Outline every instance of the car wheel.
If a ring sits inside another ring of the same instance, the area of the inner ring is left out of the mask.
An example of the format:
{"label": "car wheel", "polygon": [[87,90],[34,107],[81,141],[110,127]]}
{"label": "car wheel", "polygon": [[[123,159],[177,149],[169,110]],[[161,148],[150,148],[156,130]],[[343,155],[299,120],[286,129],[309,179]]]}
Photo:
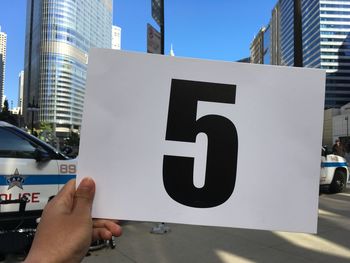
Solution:
{"label": "car wheel", "polygon": [[339,170],[338,169],[335,173],[331,184],[329,190],[332,193],[338,193],[344,191],[345,187],[346,187],[346,183],[345,181],[346,175],[343,171]]}

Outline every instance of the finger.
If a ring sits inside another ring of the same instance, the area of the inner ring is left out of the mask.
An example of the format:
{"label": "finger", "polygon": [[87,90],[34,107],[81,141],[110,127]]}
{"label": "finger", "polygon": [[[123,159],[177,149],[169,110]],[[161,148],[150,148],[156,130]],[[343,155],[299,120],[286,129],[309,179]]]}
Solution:
{"label": "finger", "polygon": [[121,229],[118,234],[114,234],[110,231],[104,228],[94,228],[93,231],[92,239],[93,241],[100,240],[110,240],[113,236],[117,236],[116,237],[121,235]]}
{"label": "finger", "polygon": [[68,181],[58,193],[48,204],[48,205],[52,205],[56,207],[56,209],[62,209],[63,211],[68,213],[71,212],[73,205],[74,196],[75,192],[75,183],[76,183],[75,179],[71,179],[73,180]]}
{"label": "finger", "polygon": [[98,219],[94,218],[93,221],[93,226],[97,228],[104,227],[106,227],[106,225],[113,224],[119,224],[119,221],[118,220],[108,219]]}
{"label": "finger", "polygon": [[107,240],[111,239],[113,235],[112,234],[111,232],[104,228],[94,228],[93,231],[92,239],[93,241],[100,240]]}
{"label": "finger", "polygon": [[91,210],[95,192],[95,185],[94,181],[90,178],[84,178],[80,183],[75,193],[74,198],[74,205],[73,209],[75,213],[83,215],[90,214],[91,214]]}
{"label": "finger", "polygon": [[120,236],[122,233],[122,229],[120,225],[119,225],[115,222],[111,220],[97,220],[93,222],[93,228],[99,229],[97,228],[103,228],[107,230],[112,233],[113,236]]}
{"label": "finger", "polygon": [[76,181],[75,179],[71,179],[64,185],[55,197],[54,199],[56,198],[60,198],[60,197],[69,195],[74,196],[75,191],[75,187]]}

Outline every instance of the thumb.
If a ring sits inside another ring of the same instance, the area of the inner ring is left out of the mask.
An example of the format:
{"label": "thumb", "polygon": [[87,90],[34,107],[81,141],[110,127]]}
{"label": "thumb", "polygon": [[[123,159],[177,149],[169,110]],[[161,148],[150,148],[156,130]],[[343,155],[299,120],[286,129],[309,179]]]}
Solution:
{"label": "thumb", "polygon": [[76,191],[74,196],[74,200],[73,213],[81,214],[83,215],[87,214],[91,214],[92,205],[94,197],[95,191],[95,184],[92,178],[84,178],[80,183]]}

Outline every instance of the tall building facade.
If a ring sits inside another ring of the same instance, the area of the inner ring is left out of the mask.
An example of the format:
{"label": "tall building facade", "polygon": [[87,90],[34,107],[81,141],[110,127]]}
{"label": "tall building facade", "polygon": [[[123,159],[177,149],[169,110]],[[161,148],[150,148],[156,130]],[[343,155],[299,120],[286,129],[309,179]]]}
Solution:
{"label": "tall building facade", "polygon": [[263,63],[266,64],[271,64],[271,44],[271,29],[270,25],[271,24],[267,25],[263,33]]}
{"label": "tall building facade", "polygon": [[280,25],[279,29],[280,41],[280,65],[289,66],[294,66],[294,0],[279,0],[280,10]]}
{"label": "tall building facade", "polygon": [[[273,9],[270,22],[271,32],[271,64],[277,65],[294,66],[297,64],[304,67],[325,69],[327,74],[326,81],[326,91],[325,108],[339,108],[350,101],[350,0],[279,0]],[[266,50],[266,42],[261,48]],[[263,61],[259,63],[270,64]],[[298,25],[298,19],[300,19],[300,25]]]}
{"label": "tall building facade", "polygon": [[321,42],[320,35],[320,1],[303,1],[302,6],[302,24],[303,46],[303,62],[305,67],[316,68],[320,68],[321,64],[321,59],[320,46]]}
{"label": "tall building facade", "polygon": [[271,29],[270,24],[265,27],[261,28],[257,35],[254,38],[250,46],[250,63],[261,64],[271,64],[272,52],[272,46],[271,48],[272,41]]}
{"label": "tall building facade", "polygon": [[302,0],[302,6],[303,28],[303,54],[304,66],[309,67],[325,69],[327,74],[326,83],[326,95],[325,108],[339,108],[350,101],[350,0],[332,1],[318,0],[320,1],[310,1]]}
{"label": "tall building facade", "polygon": [[[281,48],[281,10],[280,6],[282,1],[278,1],[274,8],[272,9],[270,22],[267,26],[260,29],[258,33],[254,38],[250,46],[250,51],[251,63],[262,64],[282,65],[281,58],[282,53]],[[291,53],[293,57],[293,50],[291,50],[293,43],[290,43],[290,39],[289,34],[292,34],[293,31],[288,30],[289,23],[284,18],[283,23],[283,29],[284,34],[282,39],[284,44],[283,49],[283,57],[286,58]],[[284,14],[288,14],[294,10],[290,10],[290,4],[285,1],[282,10]],[[287,61],[284,65],[287,65],[287,63],[293,63],[293,61]]]}
{"label": "tall building facade", "polygon": [[280,65],[281,63],[280,52],[281,54],[280,47],[280,36],[279,32],[280,28],[280,5],[278,1],[272,11],[270,22],[271,32],[271,64],[274,65]]}
{"label": "tall building facade", "polygon": [[266,29],[265,27],[264,27],[260,29],[258,33],[254,38],[250,46],[250,62],[256,64],[264,64],[264,33]]}
{"label": "tall building facade", "polygon": [[0,29],[0,112],[3,106],[4,96],[4,89],[5,75],[6,57],[6,51],[7,37],[6,33],[2,32],[1,31],[1,26]]}
{"label": "tall building facade", "polygon": [[22,113],[23,107],[23,99],[24,83],[24,72],[23,70],[19,73],[18,80],[18,98],[17,107],[20,109],[20,113]]}
{"label": "tall building facade", "polygon": [[112,28],[112,47],[110,48],[114,49],[119,50],[121,49],[121,28],[117,26],[113,25]]}
{"label": "tall building facade", "polygon": [[73,129],[78,129],[81,124],[84,99],[88,56],[88,52],[91,47],[111,48],[111,39],[113,8],[113,0],[28,0],[27,7],[26,37],[24,79],[24,112],[25,122],[30,123],[30,110],[38,107],[38,113],[35,117],[35,121],[45,122],[52,124],[56,131],[65,133]]}

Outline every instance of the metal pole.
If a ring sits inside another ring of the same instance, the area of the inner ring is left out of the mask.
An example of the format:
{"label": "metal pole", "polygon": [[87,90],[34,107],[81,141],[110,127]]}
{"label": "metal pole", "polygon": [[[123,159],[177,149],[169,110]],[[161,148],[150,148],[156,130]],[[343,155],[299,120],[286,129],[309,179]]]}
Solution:
{"label": "metal pole", "polygon": [[34,128],[34,110],[32,110],[32,122],[31,127],[32,125],[31,129],[31,133],[33,136]]}
{"label": "metal pole", "polygon": [[34,102],[34,98],[33,96],[32,110],[32,122],[31,133],[33,136],[34,128],[34,106],[35,108],[34,104],[35,106]]}
{"label": "metal pole", "polygon": [[19,102],[20,100],[19,108],[20,106],[19,112],[18,125],[21,129],[22,126],[21,125],[22,111],[23,111],[22,107],[23,109],[22,104],[22,100],[20,97]]}
{"label": "metal pole", "polygon": [[297,67],[303,67],[303,61],[302,42],[302,21],[301,4],[301,0],[294,0],[294,66]]}
{"label": "metal pole", "polygon": [[57,115],[57,96],[58,80],[58,73],[57,66],[56,64],[55,71],[55,92],[54,109],[54,119],[53,130],[55,138],[56,140],[57,136],[56,131]]}
{"label": "metal pole", "polygon": [[161,54],[165,55],[164,54],[164,34],[165,36],[164,27],[164,0],[162,0],[160,1],[161,5],[161,20],[160,18],[161,22],[160,25],[161,41]]}

